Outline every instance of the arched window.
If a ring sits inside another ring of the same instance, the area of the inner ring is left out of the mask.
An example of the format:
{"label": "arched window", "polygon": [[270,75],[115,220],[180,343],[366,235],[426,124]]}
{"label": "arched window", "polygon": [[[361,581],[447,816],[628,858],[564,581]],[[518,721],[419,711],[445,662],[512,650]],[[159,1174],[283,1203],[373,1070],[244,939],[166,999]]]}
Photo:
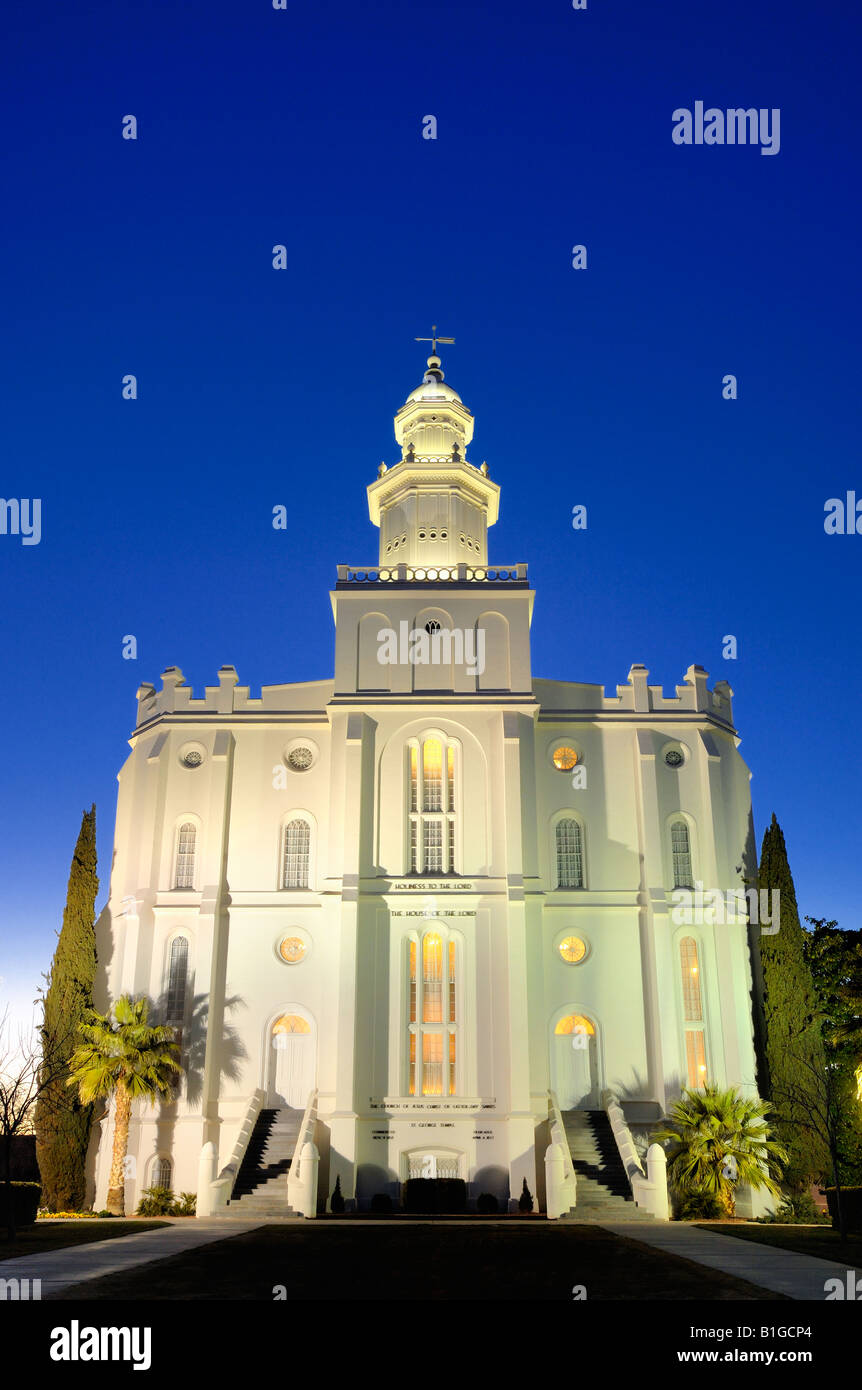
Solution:
{"label": "arched window", "polygon": [[177,834],[176,861],[174,887],[180,889],[192,889],[194,885],[196,841],[196,825],[191,821],[180,824]]}
{"label": "arched window", "polygon": [[434,927],[420,938],[409,941],[409,1037],[408,1094],[436,1095],[456,1094],[456,1039],[457,955],[456,942]]}
{"label": "arched window", "polygon": [[171,944],[166,1002],[166,1022],[175,1026],[181,1026],[185,1015],[186,993],[188,966],[188,940],[182,936],[177,936]]}
{"label": "arched window", "polygon": [[689,826],[683,819],[676,819],[671,824],[671,841],[673,888],[694,888]]}
{"label": "arched window", "polygon": [[273,1026],[272,1031],[273,1037],[290,1034],[310,1034],[311,1028],[309,1021],[298,1014],[285,1014],[280,1017]]}
{"label": "arched window", "polygon": [[455,825],[456,821],[456,778],[457,748],[455,744],[436,736],[429,736],[411,743],[409,750],[409,807],[410,873],[427,875],[456,873]]}
{"label": "arched window", "polygon": [[562,1017],[555,1026],[555,1035],[563,1035],[582,1034],[590,1037],[595,1036],[595,1029],[591,1021],[584,1016],[573,1014]]}
{"label": "arched window", "polygon": [[701,978],[697,943],[693,937],[683,937],[680,942],[680,959],[683,1025],[687,1080],[688,1088],[702,1087],[707,1079],[707,1072]]}
{"label": "arched window", "polygon": [[282,888],[307,888],[309,884],[310,826],[306,820],[293,819],[285,827],[283,834],[282,875]]}
{"label": "arched window", "polygon": [[163,1157],[158,1157],[153,1166],[150,1186],[170,1189],[172,1182],[172,1164],[169,1158]]}
{"label": "arched window", "polygon": [[584,888],[583,835],[581,825],[573,818],[564,818],[558,822],[555,829],[557,886],[561,888]]}

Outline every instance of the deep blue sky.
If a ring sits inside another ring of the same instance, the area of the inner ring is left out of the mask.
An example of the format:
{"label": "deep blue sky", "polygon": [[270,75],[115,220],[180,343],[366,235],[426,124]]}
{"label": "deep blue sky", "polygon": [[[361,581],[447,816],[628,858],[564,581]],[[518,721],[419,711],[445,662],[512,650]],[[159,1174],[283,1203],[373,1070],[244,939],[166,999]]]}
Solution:
{"label": "deep blue sky", "polygon": [[[758,838],[774,809],[785,830],[802,911],[858,927],[861,536],[826,537],[823,501],[859,489],[859,7],[735,0],[707,11],[689,0],[514,3],[356,4],[183,3],[20,4],[5,6],[3,106],[3,496],[43,499],[42,544],[0,535],[3,755],[0,999],[29,1000],[50,959],[81,809],[96,800],[105,899],[119,769],[134,718],[136,685],[177,663],[198,692],[229,662],[250,685],[326,677],[332,671],[331,587],[337,562],[375,562],[378,536],[366,517],[365,490],[380,460],[397,458],[390,419],[425,369],[415,338],[434,323],[457,340],[443,367],[478,419],[472,457],[504,488],[490,554],[499,562],[527,561],[538,593],[533,628],[534,674],[615,686],[638,660],[670,691],[693,661],[730,680],[753,791]],[[781,108],[781,152],[672,144],[672,111],[706,105]],[[571,531],[572,504],[589,506],[589,531]],[[289,506],[290,530],[271,530],[274,504]],[[721,377],[738,375],[739,400],[722,401]],[[121,378],[136,373],[140,399],[121,400]],[[589,270],[571,269],[573,244],[588,245]],[[738,636],[739,660],[721,660],[723,634]],[[138,662],[120,657],[125,633],[138,636]],[[289,269],[271,269],[273,244],[288,246]],[[438,117],[437,142],[420,138],[423,115]],[[137,142],[120,138],[126,113],[140,122]]]}

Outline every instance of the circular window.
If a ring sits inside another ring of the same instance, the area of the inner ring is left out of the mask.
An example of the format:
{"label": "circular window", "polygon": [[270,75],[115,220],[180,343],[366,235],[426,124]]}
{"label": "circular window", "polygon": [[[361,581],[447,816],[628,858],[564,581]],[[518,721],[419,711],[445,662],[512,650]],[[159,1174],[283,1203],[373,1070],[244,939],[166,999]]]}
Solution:
{"label": "circular window", "polygon": [[684,762],[684,756],[678,749],[669,749],[665,755],[665,761],[668,766],[674,768],[680,767]]}
{"label": "circular window", "polygon": [[199,751],[192,749],[185,754],[182,759],[183,765],[189,768],[194,768],[200,766],[203,760],[202,755]]}
{"label": "circular window", "polygon": [[570,746],[566,745],[561,745],[554,750],[553,755],[553,761],[554,765],[558,770],[565,771],[569,771],[575,766],[579,759],[577,751]]}
{"label": "circular window", "polygon": [[305,957],[307,950],[305,942],[297,936],[290,936],[282,939],[278,948],[280,957],[288,964],[300,963]]}
{"label": "circular window", "polygon": [[559,954],[567,964],[576,964],[583,960],[587,952],[586,943],[580,938],[573,935],[568,935],[558,945]]}
{"label": "circular window", "polygon": [[425,631],[430,635],[441,630],[441,624],[435,620],[430,620],[425,625]]}
{"label": "circular window", "polygon": [[311,765],[313,761],[313,752],[308,746],[300,745],[291,750],[288,755],[287,760],[289,765],[293,770],[300,771],[307,770]]}

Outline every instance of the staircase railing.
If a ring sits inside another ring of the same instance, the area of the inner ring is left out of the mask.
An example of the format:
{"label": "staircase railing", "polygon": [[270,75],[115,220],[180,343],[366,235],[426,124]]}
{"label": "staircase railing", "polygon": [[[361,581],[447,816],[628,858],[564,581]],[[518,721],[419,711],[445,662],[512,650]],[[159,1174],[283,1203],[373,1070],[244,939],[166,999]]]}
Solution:
{"label": "staircase railing", "polygon": [[[604,1090],[602,1100],[636,1205],[643,1208],[659,1219],[668,1219],[668,1207],[667,1186],[663,1162],[649,1162],[649,1177],[645,1174],[622,1108],[615,1094],[609,1090]],[[654,1145],[650,1151],[650,1155],[660,1146]]]}
{"label": "staircase railing", "polygon": [[226,1209],[230,1200],[234,1185],[259,1114],[266,1098],[266,1092],[262,1089],[256,1089],[252,1095],[229,1161],[221,1170],[217,1178],[210,1184],[211,1206],[213,1214]]}
{"label": "staircase railing", "polygon": [[[300,1126],[294,1152],[288,1173],[288,1203],[294,1210],[307,1217],[316,1216],[317,1188],[317,1151],[314,1144],[318,1091],[315,1087],[310,1093]],[[308,1153],[302,1156],[306,1145],[310,1146]]]}
{"label": "staircase railing", "polygon": [[[558,1146],[562,1153],[563,1160],[561,1180],[553,1193],[546,1192],[548,1213],[561,1214],[576,1206],[577,1194],[577,1181],[563,1121],[555,1092],[548,1091],[551,1146]],[[551,1180],[551,1171],[546,1162],[546,1188]]]}

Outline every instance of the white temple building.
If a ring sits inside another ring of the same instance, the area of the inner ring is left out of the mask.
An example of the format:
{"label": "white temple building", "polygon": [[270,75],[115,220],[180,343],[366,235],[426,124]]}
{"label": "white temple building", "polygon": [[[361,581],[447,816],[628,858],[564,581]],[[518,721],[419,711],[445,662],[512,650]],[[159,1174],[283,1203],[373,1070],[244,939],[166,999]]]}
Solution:
{"label": "white temple building", "polygon": [[[750,932],[745,912],[678,923],[674,889],[738,889],[752,864],[749,774],[737,748],[729,686],[693,664],[670,697],[636,664],[612,696],[601,685],[533,677],[529,645],[533,600],[526,563],[491,564],[487,542],[501,495],[486,466],[468,462],[474,418],[445,379],[436,345],[423,379],[394,418],[401,458],[369,483],[367,505],[380,537],[377,565],[340,564],[331,597],[335,628],[334,679],[249,688],[231,665],[197,698],[176,666],[140,689],[131,753],[121,769],[110,899],[97,925],[103,1007],[123,993],[147,996],[180,1033],[184,1074],[172,1104],[132,1111],[126,1210],[153,1184],[197,1193],[201,1210],[286,1211],[304,1153],[306,1214],[327,1210],[337,1181],[349,1212],[388,1196],[397,1208],[408,1177],[461,1177],[470,1211],[483,1193],[512,1210],[526,1183],[539,1211],[546,1207],[545,1155],[552,1140],[565,1178],[578,1169],[578,1198],[604,1199],[591,1158],[612,1134],[636,1197],[647,1132],[683,1088],[713,1081],[756,1095]],[[106,1204],[113,1126],[109,1113],[94,1151],[96,1208]]]}

